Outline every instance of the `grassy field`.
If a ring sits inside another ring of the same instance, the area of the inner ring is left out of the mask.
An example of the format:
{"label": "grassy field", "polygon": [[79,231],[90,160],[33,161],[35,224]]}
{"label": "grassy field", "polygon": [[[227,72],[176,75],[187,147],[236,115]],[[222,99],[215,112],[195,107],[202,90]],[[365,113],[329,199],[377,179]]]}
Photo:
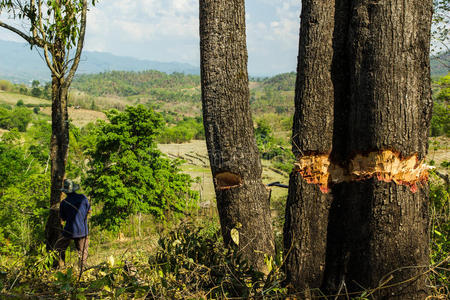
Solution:
{"label": "grassy field", "polygon": [[[184,160],[183,170],[195,178],[199,178],[199,182],[195,187],[200,193],[203,202],[214,202],[215,195],[213,182],[209,164],[206,143],[204,140],[195,140],[188,143],[178,144],[161,144],[157,147],[170,158],[176,158]],[[262,161],[263,169],[262,179],[265,184],[277,181],[288,184],[288,175],[284,172],[274,169],[270,161],[264,160]],[[278,199],[287,196],[287,190],[285,189],[274,187],[272,193],[272,199]]]}
{"label": "grassy field", "polygon": [[11,93],[0,90],[0,103],[2,103],[10,105],[15,105],[19,100],[23,100],[23,101],[25,105],[29,104],[34,105],[44,104],[48,105],[51,104],[51,101],[45,99],[37,98],[29,96],[13,93]]}

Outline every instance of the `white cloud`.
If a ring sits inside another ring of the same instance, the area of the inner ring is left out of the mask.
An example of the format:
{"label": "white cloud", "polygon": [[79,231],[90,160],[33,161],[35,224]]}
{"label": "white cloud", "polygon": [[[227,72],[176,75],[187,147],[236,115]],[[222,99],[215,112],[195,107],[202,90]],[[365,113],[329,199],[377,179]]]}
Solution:
{"label": "white cloud", "polygon": [[[199,39],[198,0],[103,0],[98,2],[97,6],[90,8],[88,15],[88,25],[85,45],[87,50],[110,52],[117,55],[131,56],[146,59],[164,61],[179,61],[199,65]],[[300,9],[300,0],[246,0],[247,35],[249,58],[249,74],[271,74],[295,70],[297,53]],[[0,39],[21,40],[16,36],[0,29]]]}
{"label": "white cloud", "polygon": [[[181,50],[187,46],[198,47],[198,4],[196,0],[144,0],[140,1],[128,0],[111,0],[100,2],[97,7],[92,8],[88,17],[88,27],[86,49],[111,52],[121,55],[136,56],[142,58],[165,61],[181,59],[186,62],[197,62],[198,51],[185,51],[179,57],[168,57],[168,54],[174,51],[161,51],[161,48]],[[116,44],[116,47],[107,46]]]}
{"label": "white cloud", "polygon": [[[300,1],[296,0],[258,0],[257,6],[254,1],[249,1],[247,11],[251,15],[251,19],[247,21],[247,35],[249,58],[249,65],[250,73],[262,74],[287,72],[295,70],[298,47],[299,31],[300,21],[299,17],[300,13]],[[266,7],[263,12],[264,5]]]}

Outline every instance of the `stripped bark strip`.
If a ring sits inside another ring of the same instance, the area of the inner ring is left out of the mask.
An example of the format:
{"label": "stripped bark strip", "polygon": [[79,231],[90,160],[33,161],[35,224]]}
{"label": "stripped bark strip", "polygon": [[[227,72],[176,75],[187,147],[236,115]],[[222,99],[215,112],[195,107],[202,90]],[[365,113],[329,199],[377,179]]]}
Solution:
{"label": "stripped bark strip", "polygon": [[323,193],[329,193],[332,185],[345,182],[360,181],[372,178],[385,182],[394,182],[395,184],[408,186],[413,193],[417,192],[418,185],[425,185],[428,181],[428,171],[430,167],[424,163],[424,159],[420,162],[417,155],[412,155],[406,158],[401,158],[399,153],[394,152],[390,150],[372,152],[364,155],[359,154],[352,158],[346,166],[342,166],[331,162],[328,155],[313,155],[300,157],[295,164],[295,171],[299,172],[304,180],[308,183],[318,185],[320,189]]}

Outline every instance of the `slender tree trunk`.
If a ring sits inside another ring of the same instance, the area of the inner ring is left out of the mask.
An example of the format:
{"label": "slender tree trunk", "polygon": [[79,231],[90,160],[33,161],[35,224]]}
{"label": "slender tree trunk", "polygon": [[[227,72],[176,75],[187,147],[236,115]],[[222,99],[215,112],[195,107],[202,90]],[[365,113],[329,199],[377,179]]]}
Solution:
{"label": "slender tree trunk", "polygon": [[[332,78],[330,73],[333,57],[332,45],[333,39],[334,1],[309,0],[302,3],[300,40],[295,97],[295,109],[293,129],[293,151],[298,161],[312,157],[321,157],[326,161],[332,149],[333,127],[334,92]],[[320,286],[325,265],[326,235],[328,216],[328,210],[331,200],[331,194],[321,191],[320,186],[311,184],[301,174],[295,167],[290,176],[289,191],[284,228],[284,243],[286,259],[285,268],[287,279],[293,289],[300,290]],[[314,166],[310,164],[311,171],[315,171]],[[322,190],[328,188],[323,186]]]}
{"label": "slender tree trunk", "polygon": [[[312,1],[303,1],[298,75],[296,91],[296,114],[294,119],[293,138],[298,163],[291,177],[285,228],[285,245],[288,282],[298,290],[321,287],[332,294],[341,291],[355,292],[382,287],[371,294],[377,299],[423,299],[426,292],[424,271],[428,265],[428,186],[422,183],[426,180],[426,171],[423,162],[427,149],[431,104],[429,62],[429,51],[432,1],[356,0]],[[324,242],[326,246],[325,270],[323,266]],[[324,194],[318,195],[319,186]]]}
{"label": "slender tree trunk", "polygon": [[59,77],[52,73],[52,133],[50,147],[51,175],[50,214],[46,224],[46,241],[47,249],[54,249],[56,241],[60,238],[62,230],[61,221],[59,215],[59,204],[61,200],[61,191],[63,184],[68,153],[69,139],[69,126],[68,111],[67,107],[68,103],[68,85],[65,81],[63,69],[66,54],[64,45],[61,39],[57,39],[54,45],[53,54],[53,67],[61,73]]}
{"label": "slender tree trunk", "polygon": [[262,168],[255,139],[249,104],[249,98],[244,0],[200,0],[200,34],[202,97],[204,123],[206,139],[216,193],[217,203],[224,240],[227,245],[236,245],[248,261],[259,270],[265,271],[264,254],[274,255],[274,247],[270,211],[269,194],[261,179]]}
{"label": "slender tree trunk", "polygon": [[51,179],[50,214],[46,226],[47,249],[54,249],[54,246],[61,234],[62,227],[59,215],[59,205],[61,198],[61,191],[63,182],[65,175],[65,168],[67,160],[69,140],[69,126],[67,104],[68,94],[68,90],[62,81],[54,76],[52,78],[52,132],[50,149],[51,171]]}

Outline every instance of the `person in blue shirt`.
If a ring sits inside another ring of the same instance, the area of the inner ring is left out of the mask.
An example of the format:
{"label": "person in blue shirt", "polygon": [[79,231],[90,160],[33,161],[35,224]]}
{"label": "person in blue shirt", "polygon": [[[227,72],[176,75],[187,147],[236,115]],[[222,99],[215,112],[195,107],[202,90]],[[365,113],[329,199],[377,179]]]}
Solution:
{"label": "person in blue shirt", "polygon": [[65,263],[65,252],[72,239],[75,244],[75,246],[79,253],[79,261],[80,271],[85,266],[87,258],[89,241],[88,238],[88,230],[87,217],[91,210],[90,203],[85,195],[74,193],[81,187],[69,179],[65,179],[62,191],[68,196],[60,203],[60,217],[65,223],[60,239],[56,243],[55,247],[59,255],[59,264],[62,265]]}

